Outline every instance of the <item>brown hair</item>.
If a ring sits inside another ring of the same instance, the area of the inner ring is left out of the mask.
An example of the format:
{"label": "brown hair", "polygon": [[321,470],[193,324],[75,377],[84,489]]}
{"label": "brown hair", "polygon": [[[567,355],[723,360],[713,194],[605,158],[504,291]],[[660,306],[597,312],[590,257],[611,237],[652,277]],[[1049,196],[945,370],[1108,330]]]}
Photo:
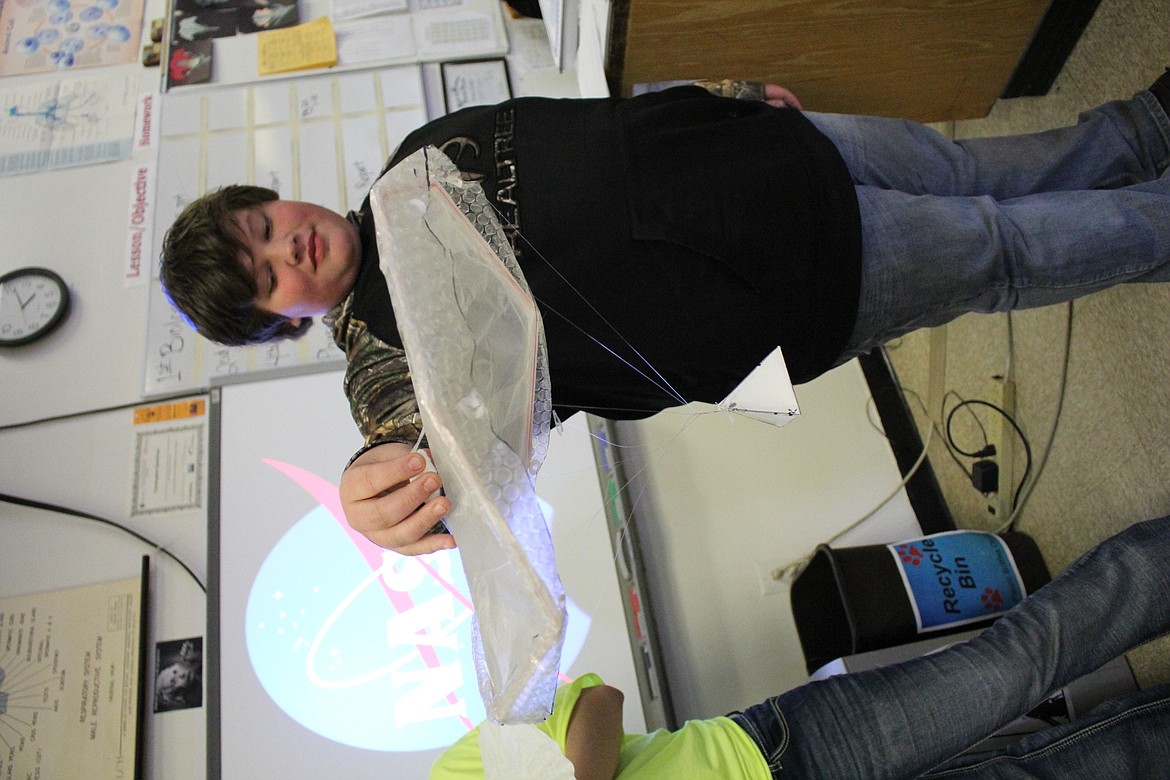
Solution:
{"label": "brown hair", "polygon": [[303,317],[297,326],[287,318],[257,309],[253,303],[258,293],[255,281],[245,270],[240,258],[247,250],[234,212],[278,199],[278,194],[270,189],[249,185],[230,185],[209,192],[187,205],[168,230],[163,240],[160,274],[164,292],[171,303],[199,333],[214,342],[231,346],[260,343],[303,336],[313,321]]}

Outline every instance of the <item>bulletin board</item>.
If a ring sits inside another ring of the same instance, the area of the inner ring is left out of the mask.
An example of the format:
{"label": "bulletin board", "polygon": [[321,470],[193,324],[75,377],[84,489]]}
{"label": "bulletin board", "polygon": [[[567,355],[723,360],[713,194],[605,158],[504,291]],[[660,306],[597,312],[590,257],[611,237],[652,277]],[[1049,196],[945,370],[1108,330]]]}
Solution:
{"label": "bulletin board", "polygon": [[179,212],[198,196],[221,185],[244,183],[270,187],[284,198],[313,202],[342,213],[359,207],[388,158],[404,137],[428,120],[420,65],[409,65],[375,70],[314,76],[206,90],[176,91],[162,95],[161,127],[156,181],[151,283],[142,392],[148,397],[208,387],[213,379],[249,374],[280,373],[318,366],[340,366],[345,361],[324,325],[317,320],[301,340],[227,349],[201,338],[168,303],[158,278],[158,258],[165,232]]}
{"label": "bulletin board", "polygon": [[[503,55],[509,48],[500,0],[299,0],[294,7],[302,24],[328,15],[336,37],[337,59],[333,72],[367,68]],[[198,0],[180,1],[169,26],[176,31],[172,51],[185,47],[207,52],[211,59],[209,85],[224,85],[286,78],[286,74],[258,76],[258,26],[247,21],[261,4],[244,0],[227,0],[206,9]],[[189,34],[180,36],[177,27],[185,22],[181,11],[183,6],[196,14],[185,19],[198,27]],[[200,83],[172,84],[173,90],[201,89]],[[262,5],[270,10],[283,4],[273,0]],[[219,13],[219,19],[206,19],[198,19]]]}

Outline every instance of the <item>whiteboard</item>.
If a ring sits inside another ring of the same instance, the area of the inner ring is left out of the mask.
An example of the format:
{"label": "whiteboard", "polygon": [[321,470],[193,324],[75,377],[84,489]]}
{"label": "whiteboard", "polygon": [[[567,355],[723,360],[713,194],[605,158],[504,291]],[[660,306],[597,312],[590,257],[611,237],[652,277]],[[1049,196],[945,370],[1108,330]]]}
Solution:
{"label": "whiteboard", "polygon": [[[425,571],[419,560],[389,553],[374,562],[360,554],[320,496],[335,486],[344,463],[361,442],[342,393],[340,371],[227,385],[216,402],[218,441],[212,447],[220,494],[212,509],[210,540],[209,632],[215,664],[209,663],[209,776],[226,778],[335,776],[340,766],[346,778],[422,777],[441,749],[484,718],[474,671],[464,654],[469,640],[468,609],[447,585],[461,583],[457,555],[451,551],[426,557],[436,574]],[[578,415],[552,436],[549,454],[536,483],[557,552],[558,568],[571,606],[561,673],[571,678],[592,671],[627,692],[624,726],[628,732],[644,732],[645,724],[598,475],[587,426]],[[428,630],[435,639],[429,661],[424,640],[402,641],[404,625]]]}

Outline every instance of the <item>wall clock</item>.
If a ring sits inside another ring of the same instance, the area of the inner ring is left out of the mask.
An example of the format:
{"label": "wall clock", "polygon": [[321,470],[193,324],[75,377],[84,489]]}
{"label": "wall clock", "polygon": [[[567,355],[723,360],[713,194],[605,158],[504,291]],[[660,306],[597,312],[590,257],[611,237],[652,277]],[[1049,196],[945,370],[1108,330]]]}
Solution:
{"label": "wall clock", "polygon": [[63,322],[68,312],[70,301],[68,289],[61,277],[54,272],[44,268],[26,267],[11,271],[0,276],[0,347],[15,346],[29,343],[46,335]]}

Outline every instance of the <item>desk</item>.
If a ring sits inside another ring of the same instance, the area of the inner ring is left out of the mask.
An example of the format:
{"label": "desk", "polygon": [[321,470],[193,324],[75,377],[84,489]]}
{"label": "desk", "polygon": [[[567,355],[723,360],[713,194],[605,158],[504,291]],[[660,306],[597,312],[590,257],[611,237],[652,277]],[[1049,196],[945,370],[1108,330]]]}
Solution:
{"label": "desk", "polygon": [[690,78],[740,78],[777,83],[792,89],[810,110],[897,116],[930,122],[986,116],[996,98],[1010,95],[1023,67],[1046,71],[1050,77],[1030,78],[1018,94],[1044,94],[1095,9],[1096,0],[1051,4],[1046,0],[972,0],[958,4],[941,0],[911,3],[894,0],[738,0],[732,3],[703,0],[612,0],[605,66],[611,94],[629,95],[635,83]]}

